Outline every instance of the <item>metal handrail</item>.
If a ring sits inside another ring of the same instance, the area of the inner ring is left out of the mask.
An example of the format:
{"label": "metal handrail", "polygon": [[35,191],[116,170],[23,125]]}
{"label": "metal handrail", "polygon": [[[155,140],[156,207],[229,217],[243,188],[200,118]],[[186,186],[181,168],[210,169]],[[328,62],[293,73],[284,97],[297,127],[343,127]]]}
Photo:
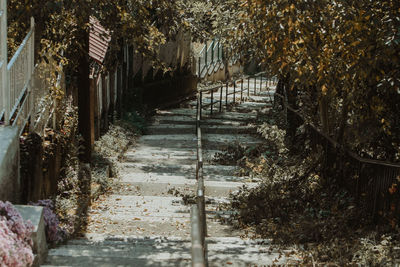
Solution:
{"label": "metal handrail", "polygon": [[208,71],[222,61],[223,55],[223,48],[220,41],[216,39],[213,39],[209,45],[206,41],[206,43],[200,52],[200,56],[198,58],[198,76],[200,77],[202,73],[206,70]]}
{"label": "metal handrail", "polygon": [[191,232],[192,246],[191,250],[192,258],[192,266],[201,267],[208,266],[206,246],[205,237],[207,233],[205,207],[204,184],[203,173],[202,139],[201,128],[201,93],[197,93],[197,98],[196,126],[197,144],[197,153],[196,176],[197,181],[196,200],[196,204],[192,205],[191,210]]}
{"label": "metal handrail", "polygon": [[[205,196],[204,194],[205,190],[203,172],[202,134],[201,127],[202,113],[202,109],[206,107],[211,107],[211,114],[213,113],[214,105],[219,103],[219,111],[222,112],[223,100],[223,89],[226,88],[225,96],[226,95],[225,104],[228,105],[228,96],[234,94],[233,101],[235,103],[235,95],[240,92],[241,100],[243,102],[243,92],[247,90],[250,94],[250,88],[244,89],[244,79],[242,78],[237,80],[228,82],[225,84],[214,85],[207,88],[199,89],[197,93],[196,127],[197,143],[197,153],[196,176],[197,181],[196,200],[196,204],[192,205],[191,210],[191,236],[192,244],[191,248],[192,262],[192,266],[200,267],[204,267],[208,265],[207,254],[207,245],[205,241],[207,234],[206,214],[205,207]],[[203,104],[203,94],[211,93],[211,103]],[[234,88],[233,93],[228,92],[229,84],[233,84]],[[251,77],[255,79],[255,83],[258,77],[264,75],[264,72]],[[239,91],[236,91],[237,84],[240,80],[241,84]],[[215,101],[214,93],[219,93],[219,99]],[[250,84],[250,75],[248,78]]]}
{"label": "metal handrail", "polygon": [[283,99],[284,104],[287,108],[289,110],[294,113],[298,116],[302,118],[306,125],[312,128],[316,131],[328,141],[330,142],[333,147],[340,148],[348,154],[353,158],[358,161],[369,164],[379,165],[396,168],[400,168],[400,164],[398,163],[394,163],[386,161],[370,159],[364,158],[349,150],[343,147],[343,145],[339,143],[331,137],[327,135],[327,134],[323,132],[316,126],[312,123],[306,121],[301,113],[301,109],[295,109],[288,104],[284,96],[278,93],[275,93],[275,96],[277,96],[282,99]]}
{"label": "metal handrail", "polygon": [[[240,94],[240,103],[244,100],[243,94],[247,91],[248,97],[250,94],[250,80],[254,78],[254,94],[257,94],[257,79],[260,78],[260,86],[259,90],[261,91],[262,83],[262,79],[265,75],[266,78],[266,72],[260,72],[253,75],[249,75],[233,81],[228,81],[224,84],[215,85],[205,88],[200,89],[198,90],[200,97],[199,105],[200,107],[200,115],[202,114],[201,110],[205,108],[210,107],[210,113],[213,114],[214,112],[214,106],[219,103],[219,112],[222,112],[223,102],[223,96],[225,96],[225,106],[229,105],[228,97],[233,94],[233,99],[232,103],[235,104],[236,102],[236,94]],[[211,99],[210,103],[203,104],[202,98],[205,93],[211,94]],[[228,92],[229,85],[233,85],[233,92]],[[218,92],[220,96],[218,100],[214,98],[214,94],[218,94]],[[244,87],[245,80],[247,80],[247,88]],[[269,80],[267,78],[266,83],[266,87],[267,89]],[[272,104],[272,97],[270,94],[270,101]],[[225,93],[223,92],[225,87]],[[240,83],[240,86],[237,85]],[[239,87],[237,91],[237,87]],[[217,92],[214,91],[217,90]]]}
{"label": "metal handrail", "polygon": [[31,26],[31,27],[28,33],[23,40],[15,53],[9,62],[8,61],[7,70],[9,71],[12,67],[20,55],[22,51],[26,46],[30,37],[31,37],[34,31],[34,26]]}

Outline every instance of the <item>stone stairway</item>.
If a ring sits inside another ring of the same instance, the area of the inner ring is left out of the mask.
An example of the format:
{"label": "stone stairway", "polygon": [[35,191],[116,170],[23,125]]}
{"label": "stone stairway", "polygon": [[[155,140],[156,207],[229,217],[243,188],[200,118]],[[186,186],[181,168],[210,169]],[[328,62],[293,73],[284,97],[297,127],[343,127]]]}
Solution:
{"label": "stone stairway", "polygon": [[[70,241],[65,245],[50,250],[46,266],[191,266],[190,246],[190,205],[184,202],[193,198],[196,185],[195,171],[196,167],[195,102],[187,102],[181,107],[168,110],[158,110],[146,133],[138,140],[137,144],[126,152],[124,160],[120,164],[121,168],[119,186],[109,195],[102,197],[90,210],[90,221],[84,238]],[[261,266],[284,263],[283,257],[276,251],[271,251],[266,240],[251,240],[241,239],[242,232],[227,225],[222,225],[217,218],[219,214],[217,207],[222,202],[226,202],[229,193],[245,183],[253,187],[255,183],[247,183],[248,177],[235,177],[236,166],[213,165],[205,163],[204,170],[208,237],[207,238],[209,266]],[[256,145],[263,141],[255,133],[255,125],[248,124],[256,119],[256,113],[252,110],[266,106],[267,97],[250,96],[247,101],[236,107],[232,111],[211,115],[206,112],[202,124],[205,162],[210,160],[229,143],[234,142]]]}

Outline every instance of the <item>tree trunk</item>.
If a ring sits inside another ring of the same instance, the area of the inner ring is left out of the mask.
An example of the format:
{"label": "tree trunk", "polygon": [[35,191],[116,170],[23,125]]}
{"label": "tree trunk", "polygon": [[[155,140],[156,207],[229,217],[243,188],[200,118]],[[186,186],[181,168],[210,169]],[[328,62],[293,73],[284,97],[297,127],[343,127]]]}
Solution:
{"label": "tree trunk", "polygon": [[85,30],[81,30],[82,46],[83,50],[79,58],[78,75],[78,105],[79,127],[79,131],[83,138],[84,151],[82,151],[80,158],[83,162],[87,162],[87,163],[91,161],[92,139],[91,141],[92,136],[91,132],[94,127],[94,123],[91,117],[93,106],[93,98],[91,98],[90,90],[89,69],[89,61],[88,57],[89,45],[89,34]]}
{"label": "tree trunk", "polygon": [[344,135],[346,128],[348,116],[349,100],[348,102],[349,97],[347,96],[346,96],[343,101],[343,106],[340,118],[341,118],[338,132],[337,136],[337,140],[339,144],[343,144],[344,142]]}
{"label": "tree trunk", "polygon": [[329,119],[328,101],[328,97],[327,95],[323,95],[321,94],[319,101],[319,106],[320,120],[322,125],[322,129],[324,133],[328,135],[330,134]]}

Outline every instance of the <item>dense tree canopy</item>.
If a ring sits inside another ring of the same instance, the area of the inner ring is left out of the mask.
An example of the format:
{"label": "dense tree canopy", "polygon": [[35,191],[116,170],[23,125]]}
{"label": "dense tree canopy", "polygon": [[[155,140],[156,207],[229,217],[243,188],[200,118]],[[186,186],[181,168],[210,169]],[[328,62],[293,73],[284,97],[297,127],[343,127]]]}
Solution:
{"label": "dense tree canopy", "polygon": [[[273,0],[267,1],[251,0],[229,1],[209,0],[178,1],[158,0],[152,1],[132,0],[102,1],[98,0],[50,1],[35,0],[29,1],[10,0],[9,4],[10,44],[11,50],[21,40],[28,26],[30,16],[35,16],[41,37],[42,56],[48,49],[58,56],[64,51],[63,61],[76,63],[76,56],[82,49],[80,31],[89,31],[88,16],[95,16],[112,33],[111,51],[119,52],[121,39],[130,44],[134,44],[138,51],[156,58],[157,47],[171,37],[181,28],[190,30],[194,39],[202,41],[215,37],[222,38],[227,46],[242,54],[245,60],[256,59],[273,75],[280,77],[297,96],[296,105],[300,107],[306,118],[323,129],[328,134],[352,148],[364,152],[372,157],[400,160],[399,144],[400,128],[399,114],[400,70],[400,2],[391,0],[376,1],[368,0],[355,1],[309,0],[294,1],[288,0]],[[371,134],[365,135],[366,130]]]}
{"label": "dense tree canopy", "polygon": [[400,2],[388,0],[380,1],[333,1],[329,0],[315,1],[306,0],[300,1],[277,0],[273,1],[250,1],[242,1],[241,25],[245,26],[235,28],[234,34],[228,35],[233,41],[239,41],[249,48],[244,50],[252,53],[254,58],[258,58],[271,73],[285,80],[291,91],[299,91],[297,103],[301,108],[305,116],[314,123],[321,126],[328,134],[373,157],[399,160],[399,144],[400,122],[397,115],[400,110],[399,102],[400,78]]}
{"label": "dense tree canopy", "polygon": [[[181,14],[177,4],[173,1],[160,0],[150,1],[137,0],[99,1],[78,0],[70,1],[59,0],[55,1],[44,1],[40,0],[26,1],[11,0],[8,4],[9,14],[9,42],[10,52],[14,51],[26,33],[31,16],[35,17],[37,27],[36,32],[41,43],[40,52],[44,56],[50,49],[53,55],[58,55],[67,62],[76,63],[76,56],[82,52],[83,41],[81,34],[90,30],[89,17],[93,16],[97,18],[103,26],[109,30],[112,38],[111,51],[119,52],[122,39],[127,44],[134,44],[138,51],[149,56],[155,56],[158,46],[173,35],[179,29]],[[61,50],[64,56],[61,57]]]}

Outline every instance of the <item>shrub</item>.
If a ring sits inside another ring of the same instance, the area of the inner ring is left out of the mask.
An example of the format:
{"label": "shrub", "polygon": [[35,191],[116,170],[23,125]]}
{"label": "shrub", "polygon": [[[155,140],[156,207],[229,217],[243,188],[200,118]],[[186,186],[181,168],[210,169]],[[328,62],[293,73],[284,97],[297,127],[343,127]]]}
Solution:
{"label": "shrub", "polygon": [[41,206],[43,207],[44,217],[45,226],[46,230],[46,238],[48,243],[55,243],[63,241],[65,237],[66,233],[59,225],[59,221],[57,216],[54,212],[54,205],[52,200],[48,199],[44,200],[40,200],[36,203],[29,203],[30,205]]}
{"label": "shrub", "polygon": [[31,237],[33,226],[30,221],[24,222],[20,214],[10,202],[4,202],[0,201],[0,266],[20,267],[31,266],[34,259],[32,248],[33,243]]}

